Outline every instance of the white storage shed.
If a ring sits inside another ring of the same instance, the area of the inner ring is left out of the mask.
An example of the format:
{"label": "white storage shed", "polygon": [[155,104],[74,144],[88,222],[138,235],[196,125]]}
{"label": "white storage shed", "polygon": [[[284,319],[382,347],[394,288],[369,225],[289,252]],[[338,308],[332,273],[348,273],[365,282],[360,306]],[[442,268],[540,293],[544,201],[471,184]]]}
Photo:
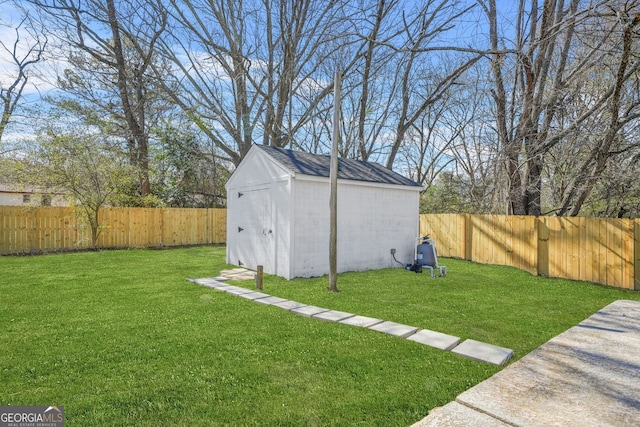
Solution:
{"label": "white storage shed", "polygon": [[[329,180],[330,156],[313,154],[254,144],[227,182],[227,263],[254,269],[263,264],[264,272],[286,278],[322,276],[329,273],[330,184]],[[337,202],[337,246],[338,272],[400,267],[394,260],[390,250],[395,249],[395,258],[402,263],[412,263],[419,226],[419,195],[422,188],[419,184],[378,164],[339,158]]]}

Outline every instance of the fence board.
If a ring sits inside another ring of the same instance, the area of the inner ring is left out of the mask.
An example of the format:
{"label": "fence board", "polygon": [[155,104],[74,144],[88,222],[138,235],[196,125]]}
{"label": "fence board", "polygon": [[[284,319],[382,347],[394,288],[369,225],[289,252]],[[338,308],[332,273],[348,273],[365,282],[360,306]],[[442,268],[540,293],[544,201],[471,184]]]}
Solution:
{"label": "fence board", "polygon": [[[96,245],[103,248],[167,246],[224,243],[226,239],[226,209],[132,208],[121,208],[110,207],[99,210],[100,233]],[[0,206],[0,254],[11,254],[87,248],[91,246],[91,236],[90,227],[79,218],[74,208],[54,207],[45,207],[31,208]]]}
{"label": "fence board", "polygon": [[226,209],[208,209],[209,221],[209,234],[210,238],[207,243],[216,244],[226,243],[226,233],[227,213]]}
{"label": "fence board", "polygon": [[478,244],[477,247],[478,251],[475,251],[475,259],[483,263],[489,263],[493,258],[493,251],[494,245],[489,242],[489,236],[491,236],[492,232],[489,228],[488,220],[488,216],[480,216],[476,222],[479,232],[473,234],[476,236]]}
{"label": "fence board", "polygon": [[[640,288],[640,220],[587,218],[542,217],[483,215],[424,214],[420,217],[421,233],[431,229],[441,256],[457,256],[477,262],[512,266],[539,275],[590,281],[628,289]],[[436,231],[458,229],[460,233]],[[452,238],[460,244],[451,243]]]}
{"label": "fence board", "polygon": [[594,274],[596,279],[595,281],[599,283],[608,283],[606,271],[607,263],[607,226],[605,221],[599,219],[595,221],[595,226],[597,230],[596,238],[594,241],[596,245],[594,253],[596,260],[594,264]]}
{"label": "fence board", "polygon": [[543,217],[537,223],[537,269],[537,275],[548,277],[550,274],[549,263],[550,265],[549,248],[549,239],[550,233],[547,222],[547,218]]}
{"label": "fence board", "polygon": [[537,272],[537,266],[538,253],[536,245],[537,233],[536,217],[516,216],[510,217],[511,225],[510,233],[511,249],[510,263],[507,264],[534,274]]}
{"label": "fence board", "polygon": [[[606,282],[614,285],[615,286],[620,282],[618,272],[621,267],[619,259],[613,251],[607,249],[606,253],[606,263],[604,268],[606,271]],[[609,222],[605,222],[606,226],[606,234],[607,236],[606,245],[608,249],[613,249],[615,244],[619,243],[618,236],[616,232],[615,225]]]}
{"label": "fence board", "polygon": [[566,264],[565,259],[567,253],[562,251],[561,243],[562,239],[562,227],[560,222],[560,218],[554,217],[545,218],[549,235],[548,245],[549,249],[549,277],[558,277],[559,272],[561,272]]}
{"label": "fence board", "polygon": [[176,219],[175,210],[168,210],[164,209],[162,212],[162,217],[163,225],[161,241],[161,245],[171,246],[175,245],[177,240],[175,234],[178,228],[177,220]]}
{"label": "fence board", "polygon": [[640,219],[636,219],[634,222],[634,269],[634,284],[632,288],[636,290],[640,290]]}
{"label": "fence board", "polygon": [[516,230],[519,228],[517,217],[510,217],[505,219],[505,226],[503,231],[504,237],[505,247],[504,245],[505,260],[504,265],[516,265],[518,261],[515,251],[517,250],[516,247],[518,246],[515,238],[514,238]]}
{"label": "fence board", "polygon": [[464,217],[453,214],[443,214],[441,215],[421,216],[419,235],[422,236],[428,235],[437,242],[437,251],[440,256],[464,258],[464,251],[462,238],[464,234]]}
{"label": "fence board", "polygon": [[584,218],[581,227],[581,237],[583,240],[582,246],[584,249],[584,256],[581,260],[581,280],[593,281],[594,274],[593,267],[595,256],[594,252],[597,244],[596,239],[594,235],[593,220]]}
{"label": "fence board", "polygon": [[631,220],[623,220],[622,241],[622,248],[621,253],[622,257],[623,269],[622,287],[629,289],[634,289],[634,222]]}

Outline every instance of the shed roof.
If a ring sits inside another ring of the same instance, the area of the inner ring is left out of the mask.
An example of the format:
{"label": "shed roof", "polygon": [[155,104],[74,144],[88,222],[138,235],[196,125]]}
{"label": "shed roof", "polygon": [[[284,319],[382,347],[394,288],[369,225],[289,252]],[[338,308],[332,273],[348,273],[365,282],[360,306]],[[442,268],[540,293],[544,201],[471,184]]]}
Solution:
{"label": "shed roof", "polygon": [[[338,178],[340,179],[361,181],[408,186],[421,187],[420,184],[393,171],[379,164],[371,162],[367,162],[359,160],[339,158],[338,161]],[[325,155],[313,154],[270,146],[260,145],[255,145],[292,172],[307,175],[321,177],[329,177],[330,171],[330,155]]]}

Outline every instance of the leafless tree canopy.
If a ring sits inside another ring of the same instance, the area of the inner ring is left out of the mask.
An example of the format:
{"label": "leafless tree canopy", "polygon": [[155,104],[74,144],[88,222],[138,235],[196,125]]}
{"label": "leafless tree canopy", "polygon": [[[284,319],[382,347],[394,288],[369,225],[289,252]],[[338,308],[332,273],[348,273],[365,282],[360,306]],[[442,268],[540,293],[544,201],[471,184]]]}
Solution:
{"label": "leafless tree canopy", "polygon": [[46,36],[36,32],[28,15],[21,15],[16,23],[12,22],[6,18],[0,18],[0,29],[3,34],[11,35],[11,38],[0,38],[0,58],[4,57],[8,66],[3,70],[9,74],[0,76],[0,101],[2,105],[0,111],[0,152],[2,152],[2,138],[6,128],[18,106],[28,82],[30,72],[38,63],[42,61],[47,42]]}
{"label": "leafless tree canopy", "polygon": [[[521,0],[499,3],[495,0],[379,0],[375,1],[275,0],[85,0],[27,0],[48,34],[37,35],[28,54],[18,55],[6,41],[0,47],[12,54],[19,74],[14,86],[1,89],[6,112],[12,113],[26,78],[22,71],[40,61],[47,38],[66,53],[68,69],[60,73],[59,90],[83,102],[75,111],[101,118],[93,121],[123,140],[132,165],[136,166],[140,194],[152,194],[154,183],[178,174],[165,169],[165,165],[184,165],[186,158],[210,159],[212,167],[232,170],[255,143],[328,154],[334,124],[341,130],[340,156],[379,162],[425,184],[424,209],[428,211],[466,211],[485,213],[632,216],[640,214],[640,184],[628,177],[638,173],[638,133],[640,0]],[[337,69],[343,75],[340,123],[332,122],[333,78]],[[181,135],[190,143],[171,142],[168,152],[162,135]],[[169,161],[164,154],[179,156]]]}

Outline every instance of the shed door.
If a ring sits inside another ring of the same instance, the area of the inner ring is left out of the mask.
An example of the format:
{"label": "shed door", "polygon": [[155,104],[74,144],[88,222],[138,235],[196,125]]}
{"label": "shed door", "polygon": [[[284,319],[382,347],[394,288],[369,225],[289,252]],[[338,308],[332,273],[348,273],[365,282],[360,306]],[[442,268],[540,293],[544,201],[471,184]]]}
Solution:
{"label": "shed door", "polygon": [[236,209],[234,211],[237,215],[237,259],[231,259],[233,263],[241,264],[251,269],[256,269],[258,265],[263,265],[265,273],[275,274],[274,268],[275,264],[275,240],[272,213],[272,203],[268,188],[263,188],[244,191],[240,190],[238,194]]}

